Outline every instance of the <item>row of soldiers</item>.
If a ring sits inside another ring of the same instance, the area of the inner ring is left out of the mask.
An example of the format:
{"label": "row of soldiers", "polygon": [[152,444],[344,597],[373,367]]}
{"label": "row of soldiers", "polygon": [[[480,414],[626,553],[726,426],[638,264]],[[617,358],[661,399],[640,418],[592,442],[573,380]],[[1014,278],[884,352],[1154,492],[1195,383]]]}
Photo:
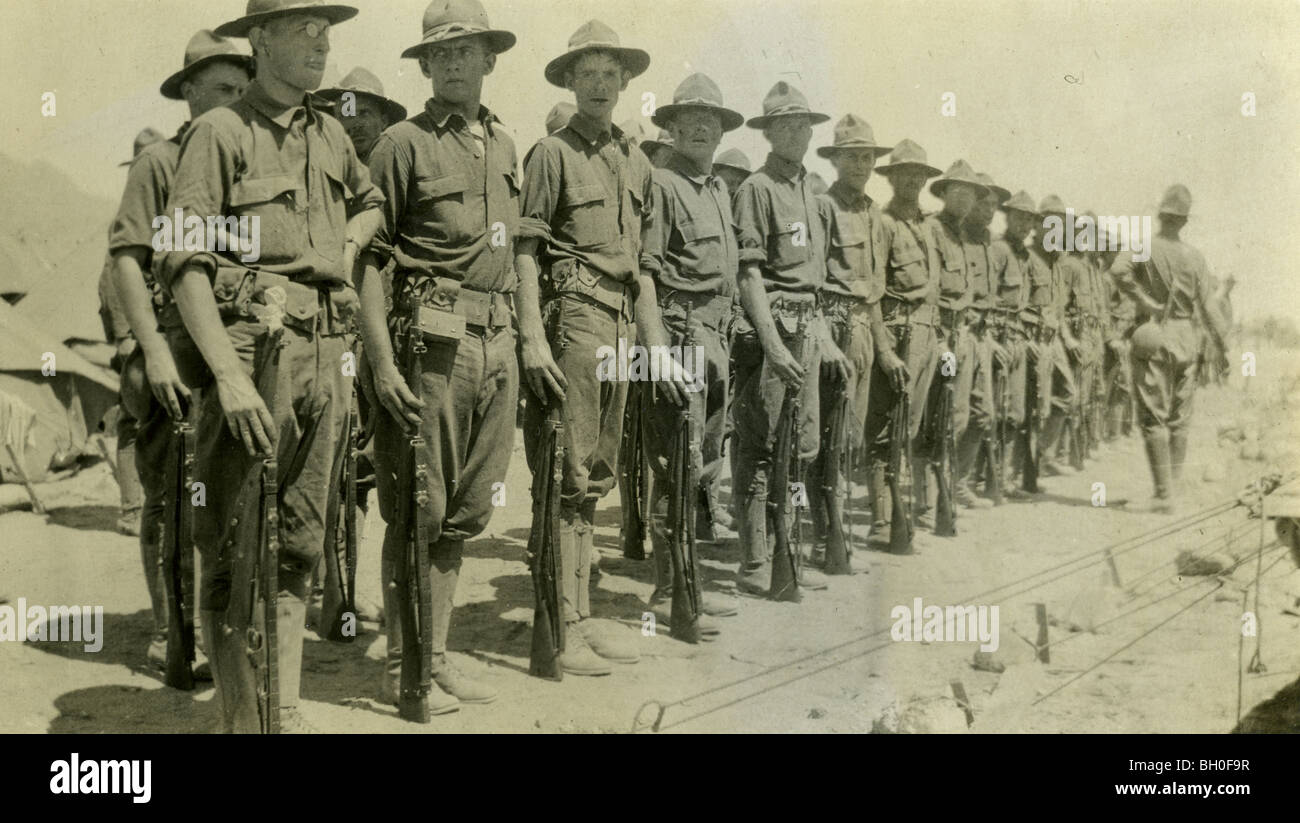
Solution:
{"label": "row of soldiers", "polygon": [[[356,8],[310,0],[250,0],[246,15],[192,39],[182,68],[162,85],[163,96],[186,99],[192,119],[175,137],[146,146],[134,160],[110,241],[115,286],[138,342],[122,381],[142,394],[136,443],[149,510],[177,509],[175,486],[148,475],[180,450],[186,477],[207,485],[190,527],[201,561],[198,626],[228,732],[307,727],[297,709],[306,605],[322,557],[337,589],[345,571],[334,555],[344,474],[368,433],[384,534],[382,573],[389,646],[380,696],[416,721],[496,698],[495,688],[454,665],[445,648],[465,542],[484,531],[509,463],[519,398],[535,496],[531,551],[540,615],[554,619],[553,675],[602,675],[639,659],[638,633],[592,614],[595,507],[627,473],[644,474],[657,608],[685,640],[712,639],[739,601],[704,589],[694,542],[736,534],[740,544],[739,590],[786,600],[827,585],[798,548],[797,490],[806,489],[825,574],[854,572],[844,493],[859,463],[865,467],[874,534],[907,553],[914,522],[955,534],[953,504],[979,507],[973,476],[1000,477],[1007,458],[987,445],[998,430],[1021,451],[1025,487],[1038,469],[1056,473],[1055,446],[1118,426],[1133,384],[1143,433],[1184,433],[1191,385],[1168,375],[1167,345],[1145,361],[1126,353],[1125,330],[1143,317],[1160,317],[1162,336],[1204,297],[1204,262],[1177,238],[1190,198],[1176,186],[1161,205],[1166,241],[1146,267],[1095,256],[1030,248],[1030,230],[1046,216],[1066,214],[1060,198],[1012,194],[959,159],[943,174],[911,140],[879,146],[865,120],[846,114],[819,153],[836,168],[837,180],[819,195],[803,165],[815,125],[828,121],[793,85],[776,83],[752,119],[728,108],[711,78],[691,74],[652,118],[670,140],[639,144],[611,121],[619,96],[651,60],[598,20],[582,25],[543,75],[576,99],[518,165],[514,143],[482,98],[484,80],[517,37],[491,25],[479,0],[434,0],[424,14],[419,42],[402,52],[431,82],[432,96],[413,118],[363,69],[317,96],[333,27],[357,15]],[[158,247],[154,218],[176,214],[176,221],[260,218],[260,258],[213,246]],[[602,362],[634,341],[653,354],[657,381],[608,380]],[[772,150],[753,174],[738,151],[715,155],[726,131],[760,129]],[[169,515],[140,534],[157,615],[157,538],[180,521]],[[895,196],[883,209],[864,193],[873,170],[888,179]],[[1169,458],[1152,455],[1158,497],[1167,499]],[[722,504],[718,480],[731,457],[732,514]],[[945,207],[926,216],[917,201],[926,184]],[[997,208],[1008,216],[1005,237],[993,241],[987,229]],[[254,56],[243,57],[225,37],[247,37]],[[351,362],[357,364],[362,398],[353,401]],[[258,540],[275,561],[258,569]]]}

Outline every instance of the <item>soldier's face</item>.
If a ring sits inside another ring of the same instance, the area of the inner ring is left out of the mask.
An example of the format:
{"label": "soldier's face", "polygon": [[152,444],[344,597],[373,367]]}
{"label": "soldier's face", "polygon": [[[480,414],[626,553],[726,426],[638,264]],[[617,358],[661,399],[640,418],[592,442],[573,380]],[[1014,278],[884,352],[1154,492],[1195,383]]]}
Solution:
{"label": "soldier's face", "polygon": [[776,118],[763,132],[771,145],[773,154],[794,162],[801,162],[807,151],[812,135],[812,124],[810,118],[800,115],[791,115]]}
{"label": "soldier's face", "polygon": [[684,155],[705,168],[711,167],[713,156],[720,142],[722,134],[722,124],[717,114],[708,111],[687,109],[676,115],[669,125],[669,131],[673,138],[675,150]]}
{"label": "soldier's face", "polygon": [[574,92],[578,110],[589,118],[601,122],[610,120],[620,93],[627,85],[622,64],[611,54],[597,52],[582,55],[573,63],[568,76],[568,87]]}
{"label": "soldier's face", "polygon": [[[320,85],[330,49],[329,35],[330,25],[327,19],[313,15],[293,15],[272,20],[265,28],[254,28],[249,36],[258,49],[258,72],[264,71],[292,87],[306,91],[317,89]],[[259,32],[260,36],[254,40],[253,35]]]}
{"label": "soldier's face", "polygon": [[421,56],[420,63],[423,72],[431,79],[435,95],[438,99],[457,105],[471,103],[480,98],[484,77],[494,69],[496,56],[485,44],[481,37],[471,36],[428,47]]}
{"label": "soldier's face", "polygon": [[916,200],[927,179],[925,171],[919,168],[905,167],[904,168],[889,172],[886,176],[894,192],[895,197],[902,201],[907,202]]}
{"label": "soldier's face", "polygon": [[977,198],[966,218],[970,224],[982,227],[988,226],[991,222],[997,208],[997,193],[990,192]]}
{"label": "soldier's face", "polygon": [[241,98],[250,80],[247,70],[242,66],[227,62],[214,62],[196,72],[183,83],[181,90],[190,108],[191,118],[196,118],[212,109],[232,104]]}
{"label": "soldier's face", "polygon": [[728,166],[716,166],[714,172],[723,179],[727,186],[730,193],[734,194],[740,185],[749,175],[749,173],[737,168]]}
{"label": "soldier's face", "polygon": [[875,158],[875,152],[870,149],[849,149],[838,151],[832,154],[830,159],[837,172],[839,180],[856,190],[864,189],[874,168]]}
{"label": "soldier's face", "polygon": [[948,212],[959,218],[965,218],[971,211],[979,197],[978,191],[974,187],[961,183],[951,183],[943,189],[942,196],[944,203],[944,211]]}
{"label": "soldier's face", "polygon": [[1016,209],[1006,210],[1006,226],[1005,235],[1009,238],[1016,240],[1023,240],[1029,233],[1036,221],[1034,215]]}
{"label": "soldier's face", "polygon": [[381,104],[377,100],[358,94],[355,101],[355,113],[347,114],[340,108],[338,117],[350,139],[359,157],[366,157],[376,141],[387,125]]}

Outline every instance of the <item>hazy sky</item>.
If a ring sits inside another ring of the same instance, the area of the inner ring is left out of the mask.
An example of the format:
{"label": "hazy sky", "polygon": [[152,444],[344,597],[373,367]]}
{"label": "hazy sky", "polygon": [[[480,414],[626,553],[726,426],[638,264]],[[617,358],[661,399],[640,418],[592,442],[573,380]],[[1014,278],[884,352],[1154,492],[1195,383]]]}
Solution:
{"label": "hazy sky", "polygon": [[[821,0],[565,0],[558,2],[485,1],[493,25],[516,32],[519,45],[501,56],[485,87],[485,100],[514,131],[521,156],[541,134],[544,114],[567,93],[546,83],[541,71],[580,24],[595,16],[616,28],[624,44],[646,49],[653,59],[647,73],[631,82],[615,116],[619,121],[639,115],[643,92],[653,92],[662,105],[685,75],[700,70],[718,81],[728,105],[749,116],[759,113],[766,89],[782,78],[802,88],[815,108],[838,117],[851,111],[869,120],[882,144],[909,137],[921,143],[940,168],[961,156],[1011,190],[1025,188],[1037,199],[1053,191],[1072,205],[1114,215],[1151,213],[1168,183],[1184,182],[1194,194],[1193,220],[1183,236],[1205,252],[1213,270],[1238,276],[1235,301],[1241,310],[1300,314],[1300,287],[1291,268],[1300,255],[1294,210],[1300,192],[1297,147],[1300,4],[1267,0],[1191,2],[981,2]],[[186,118],[185,105],[159,96],[160,81],[178,68],[189,35],[241,15],[243,0],[10,0],[6,4],[0,109],[6,112],[0,152],[52,162],[98,196],[118,197],[133,136],[146,124],[171,132]],[[327,84],[361,64],[381,77],[390,95],[414,111],[431,92],[416,63],[397,56],[419,39],[424,0],[363,0],[359,17],[334,28]],[[760,133],[744,128],[723,138],[759,164],[766,152]],[[41,117],[41,93],[56,92],[57,116]],[[832,180],[834,171],[810,151],[807,164]],[[944,92],[956,94],[956,117],[940,113]],[[830,143],[832,123],[816,129],[813,146]],[[1242,95],[1254,93],[1256,116],[1242,116]],[[887,200],[885,181],[873,177],[869,193]]]}

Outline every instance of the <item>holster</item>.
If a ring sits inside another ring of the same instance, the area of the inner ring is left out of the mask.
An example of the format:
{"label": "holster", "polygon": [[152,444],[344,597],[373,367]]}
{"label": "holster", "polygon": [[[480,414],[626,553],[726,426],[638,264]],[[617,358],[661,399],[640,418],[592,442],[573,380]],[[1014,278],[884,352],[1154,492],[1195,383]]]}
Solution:
{"label": "holster", "polygon": [[629,322],[633,319],[634,291],[631,283],[621,283],[602,273],[594,272],[577,260],[565,258],[551,262],[548,275],[544,279],[546,286],[543,291],[544,301],[565,294],[577,295],[621,315]]}

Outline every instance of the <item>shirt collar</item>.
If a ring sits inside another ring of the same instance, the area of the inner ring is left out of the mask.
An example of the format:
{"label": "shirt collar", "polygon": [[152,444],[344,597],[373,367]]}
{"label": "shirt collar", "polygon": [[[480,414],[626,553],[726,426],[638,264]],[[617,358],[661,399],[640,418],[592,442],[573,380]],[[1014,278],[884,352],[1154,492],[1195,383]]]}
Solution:
{"label": "shirt collar", "polygon": [[986,244],[990,243],[991,235],[988,226],[976,227],[972,227],[963,223],[963,237],[972,242]]}
{"label": "shirt collar", "polygon": [[937,216],[939,221],[945,225],[959,238],[964,236],[961,220],[956,217],[950,212],[944,211],[940,211]]}
{"label": "shirt collar", "polygon": [[246,89],[243,100],[268,119],[283,129],[288,129],[299,111],[304,111],[307,118],[310,122],[316,116],[310,102],[310,95],[305,93],[302,105],[284,106],[270,97],[259,82],[255,78]]}
{"label": "shirt collar", "polygon": [[594,145],[598,143],[602,136],[607,136],[612,140],[616,140],[622,137],[622,131],[612,124],[605,126],[596,122],[579,111],[572,115],[567,125],[588,143]]}
{"label": "shirt collar", "polygon": [[708,185],[717,178],[711,172],[702,174],[690,160],[680,153],[673,150],[667,163],[668,168],[700,186]]}
{"label": "shirt collar", "polygon": [[[463,115],[443,103],[435,98],[430,98],[426,101],[425,110],[439,128],[444,128],[450,118],[454,116],[463,120]],[[496,115],[484,106],[480,104],[477,115],[478,121],[488,127],[494,122],[500,122]]]}
{"label": "shirt collar", "polygon": [[892,200],[886,206],[885,211],[897,219],[908,221],[913,221],[924,218],[925,215],[918,205],[906,204],[901,204],[896,201]]}
{"label": "shirt collar", "polygon": [[871,198],[863,192],[857,191],[838,179],[829,186],[829,192],[838,203],[846,208],[854,210],[863,210],[869,207],[872,202]]}
{"label": "shirt collar", "polygon": [[768,153],[764,166],[767,170],[791,182],[799,182],[805,177],[805,170],[802,163],[794,162],[770,152]]}

